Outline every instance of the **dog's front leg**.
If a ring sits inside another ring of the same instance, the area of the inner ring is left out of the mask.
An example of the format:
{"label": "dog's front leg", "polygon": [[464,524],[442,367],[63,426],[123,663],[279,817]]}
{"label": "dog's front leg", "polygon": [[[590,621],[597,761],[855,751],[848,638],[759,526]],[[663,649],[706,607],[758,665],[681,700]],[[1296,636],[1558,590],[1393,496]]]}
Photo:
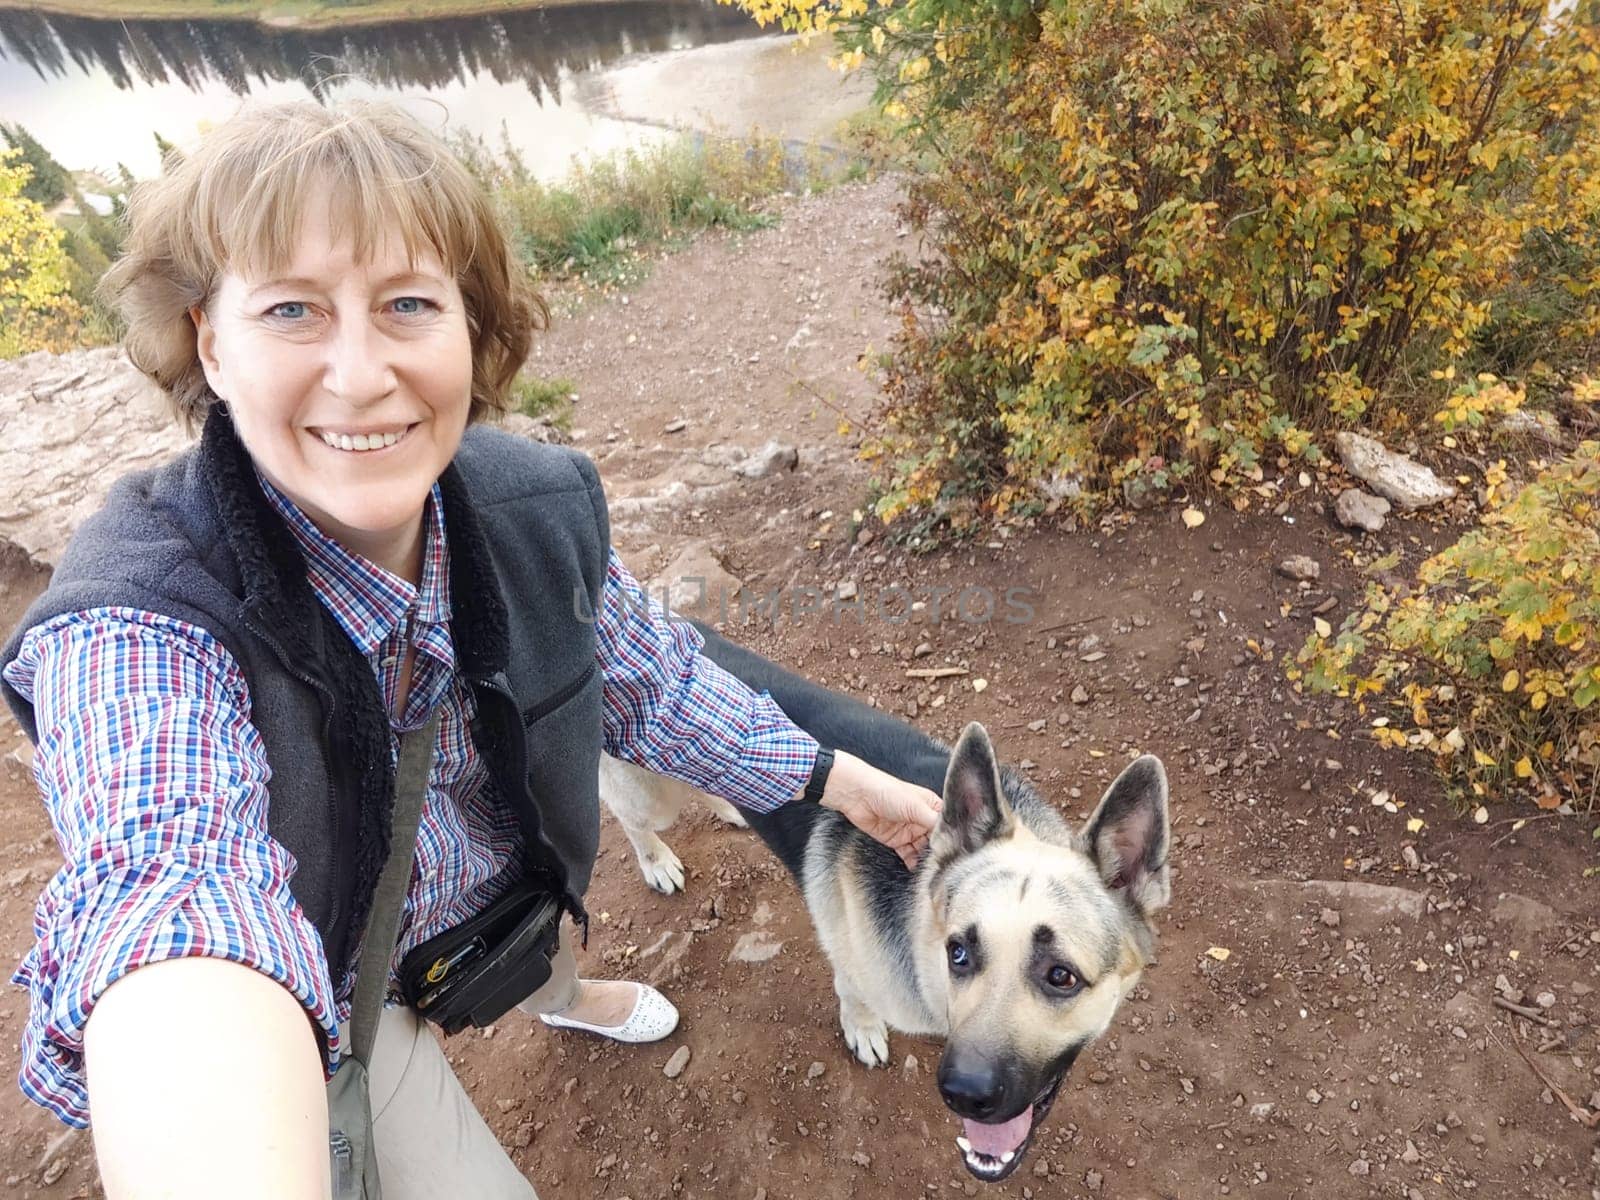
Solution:
{"label": "dog's front leg", "polygon": [[840,1005],[840,1024],[847,1044],[859,1061],[870,1068],[886,1065],[889,1060],[887,1023],[865,1002],[843,973],[835,970],[834,984]]}
{"label": "dog's front leg", "polygon": [[603,802],[618,820],[635,853],[641,874],[647,884],[656,891],[669,895],[684,890],[686,877],[682,862],[657,833],[671,825],[681,809],[680,786],[631,764],[602,755],[599,773],[599,790]]}

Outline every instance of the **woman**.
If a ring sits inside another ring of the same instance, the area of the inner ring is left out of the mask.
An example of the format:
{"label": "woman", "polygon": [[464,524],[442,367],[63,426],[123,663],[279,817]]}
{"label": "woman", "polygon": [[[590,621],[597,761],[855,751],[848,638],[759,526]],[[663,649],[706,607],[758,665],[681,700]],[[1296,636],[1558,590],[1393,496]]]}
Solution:
{"label": "woman", "polygon": [[[480,189],[437,140],[396,109],[290,104],[246,112],[210,133],[196,151],[133,196],[126,253],[105,283],[128,323],[127,351],[202,436],[173,466],[127,478],[78,534],[46,591],[0,656],[7,699],[37,744],[34,771],[66,858],[36,912],[37,943],[16,975],[33,993],[23,1044],[22,1090],[73,1125],[93,1123],[101,1172],[110,1197],[322,1197],[329,1186],[326,1080],[348,1049],[351,987],[385,849],[399,735],[439,724],[393,964],[535,876],[577,916],[598,840],[596,766],[602,749],[756,809],[792,802],[807,789],[912,860],[938,815],[938,798],[841,754],[822,778],[828,755],[777,709],[699,656],[697,634],[649,607],[611,548],[598,475],[585,457],[472,426],[498,409],[543,317]],[[386,1197],[534,1195],[473,1109],[432,1036],[408,1006],[385,1008],[370,1065],[375,1138]],[[677,1014],[653,988],[577,979],[568,925],[549,980],[520,1006],[561,1023],[634,1041],[666,1036]]]}

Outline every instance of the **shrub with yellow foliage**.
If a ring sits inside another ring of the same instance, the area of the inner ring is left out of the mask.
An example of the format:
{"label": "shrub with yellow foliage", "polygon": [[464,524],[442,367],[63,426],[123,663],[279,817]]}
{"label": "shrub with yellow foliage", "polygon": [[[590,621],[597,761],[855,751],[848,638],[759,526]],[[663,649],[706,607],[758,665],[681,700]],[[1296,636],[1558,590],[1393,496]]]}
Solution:
{"label": "shrub with yellow foliage", "polygon": [[1032,484],[1060,475],[1103,486],[1132,477],[1156,487],[1196,474],[1222,484],[1254,475],[1263,453],[1314,456],[1318,430],[1394,419],[1429,392],[1429,370],[1470,355],[1524,253],[1541,249],[1540,285],[1564,296],[1553,341],[1571,346],[1600,332],[1600,33],[1592,0],[1557,18],[1528,0],[1293,0],[1225,4],[1162,0],[999,1],[742,0],[757,16],[843,33],[846,61],[878,64],[881,97],[937,160],[937,169],[913,182],[909,216],[927,231],[935,254],[894,278],[906,317],[888,375],[889,429],[875,448],[889,468],[880,516],[976,493],[1001,510],[1035,495]]}
{"label": "shrub with yellow foliage", "polygon": [[37,350],[63,350],[73,343],[82,311],[70,294],[69,260],[62,247],[63,234],[38,203],[21,194],[32,172],[15,150],[0,151],[0,360]]}
{"label": "shrub with yellow foliage", "polygon": [[1385,700],[1399,719],[1381,717],[1373,732],[1386,744],[1432,751],[1460,782],[1462,798],[1494,797],[1521,781],[1541,807],[1555,808],[1564,800],[1591,811],[1600,799],[1600,442],[1590,442],[1509,494],[1504,462],[1491,466],[1486,476],[1488,509],[1479,527],[1421,565],[1415,590],[1402,595],[1374,585],[1362,610],[1348,618],[1340,632],[1310,636],[1289,673],[1310,690],[1352,696],[1365,711]]}

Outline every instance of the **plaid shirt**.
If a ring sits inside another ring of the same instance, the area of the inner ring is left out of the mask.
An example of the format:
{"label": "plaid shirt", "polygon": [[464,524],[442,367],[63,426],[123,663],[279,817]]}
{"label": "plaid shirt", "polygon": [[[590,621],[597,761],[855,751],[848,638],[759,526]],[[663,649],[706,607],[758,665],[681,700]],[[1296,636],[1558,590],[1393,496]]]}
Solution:
{"label": "plaid shirt", "polygon": [[[93,1004],[113,982],[141,964],[179,957],[208,956],[247,964],[286,986],[328,1036],[330,1072],[341,1052],[351,996],[334,996],[320,937],[290,893],[295,861],[268,833],[269,771],[262,738],[251,724],[248,684],[232,655],[201,628],[151,612],[106,608],[63,615],[30,631],[5,677],[35,708],[39,740],[32,769],[66,861],[37,901],[35,943],[12,978],[31,990],[31,1009],[21,1036],[21,1089],[72,1127],[88,1125],[82,1034]],[[456,671],[441,494],[435,487],[425,520],[426,546],[420,585],[416,587],[327,539],[287,498],[263,480],[263,489],[295,533],[314,591],[372,665],[391,714],[396,711],[404,647],[415,651],[409,694],[390,735],[420,727],[437,704],[442,707],[438,741],[395,957],[478,911],[510,883],[522,846],[515,816],[489,802],[486,769],[469,735],[474,696]],[[774,809],[803,788],[818,747],[778,709],[698,653],[703,641],[690,624],[669,621],[612,553],[596,625],[597,659],[603,678],[604,750],[759,811]]]}

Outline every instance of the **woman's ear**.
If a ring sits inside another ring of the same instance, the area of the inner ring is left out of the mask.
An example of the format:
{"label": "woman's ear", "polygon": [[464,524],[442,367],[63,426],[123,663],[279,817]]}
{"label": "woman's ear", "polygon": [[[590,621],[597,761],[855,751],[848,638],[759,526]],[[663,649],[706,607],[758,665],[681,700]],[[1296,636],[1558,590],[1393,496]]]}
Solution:
{"label": "woman's ear", "polygon": [[196,329],[196,352],[211,391],[220,399],[227,400],[222,385],[222,367],[216,353],[216,332],[204,307],[197,304],[188,310],[188,314]]}

